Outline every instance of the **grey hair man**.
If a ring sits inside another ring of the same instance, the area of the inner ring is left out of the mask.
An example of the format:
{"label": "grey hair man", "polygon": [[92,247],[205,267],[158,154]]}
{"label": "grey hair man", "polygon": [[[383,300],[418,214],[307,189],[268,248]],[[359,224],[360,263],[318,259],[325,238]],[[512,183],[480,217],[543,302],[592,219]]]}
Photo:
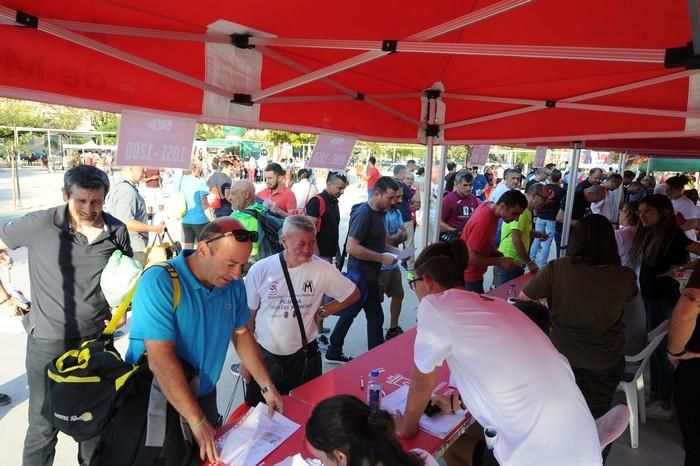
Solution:
{"label": "grey hair man", "polygon": [[[286,218],[282,230],[283,252],[260,260],[251,267],[246,279],[247,300],[251,315],[249,327],[255,336],[274,384],[284,394],[313,378],[322,373],[321,357],[316,340],[323,319],[351,305],[361,297],[354,283],[341,274],[332,264],[314,255],[316,236],[315,224],[306,216],[294,215]],[[241,373],[248,386],[245,397],[248,404],[254,405],[263,400],[259,384],[249,376],[248,371],[242,366]],[[324,296],[330,297],[332,301],[324,305]],[[294,304],[293,296],[298,304],[298,309]]]}

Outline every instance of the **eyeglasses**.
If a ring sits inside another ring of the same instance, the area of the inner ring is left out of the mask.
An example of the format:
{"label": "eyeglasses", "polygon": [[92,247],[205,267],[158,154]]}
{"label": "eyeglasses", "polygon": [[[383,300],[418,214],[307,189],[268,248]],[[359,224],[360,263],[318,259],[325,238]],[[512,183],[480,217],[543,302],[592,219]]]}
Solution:
{"label": "eyeglasses", "polygon": [[241,230],[232,230],[234,231],[229,231],[205,241],[206,245],[212,242],[229,236],[233,236],[237,242],[245,242],[249,241],[256,242],[258,241],[258,232],[253,231]]}
{"label": "eyeglasses", "polygon": [[417,277],[413,279],[408,281],[408,285],[411,290],[414,291],[415,291],[417,281],[418,282],[424,280],[424,278],[422,277]]}

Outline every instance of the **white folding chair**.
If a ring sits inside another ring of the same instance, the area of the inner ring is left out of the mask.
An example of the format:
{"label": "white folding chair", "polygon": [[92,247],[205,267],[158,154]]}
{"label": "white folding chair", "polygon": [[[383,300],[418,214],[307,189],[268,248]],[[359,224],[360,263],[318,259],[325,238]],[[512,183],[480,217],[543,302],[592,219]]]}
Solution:
{"label": "white folding chair", "polygon": [[644,373],[648,365],[649,360],[652,354],[660,344],[667,332],[668,320],[666,320],[648,334],[647,338],[648,342],[647,346],[637,355],[625,357],[626,365],[625,373],[622,381],[618,384],[618,389],[624,391],[630,414],[629,425],[630,423],[631,448],[638,448],[638,429],[639,421],[646,423],[645,406]]}
{"label": "white folding chair", "polygon": [[622,404],[618,404],[612,408],[605,414],[601,417],[595,420],[598,433],[601,451],[609,444],[618,438],[625,430],[630,420],[630,411],[626,405]]}

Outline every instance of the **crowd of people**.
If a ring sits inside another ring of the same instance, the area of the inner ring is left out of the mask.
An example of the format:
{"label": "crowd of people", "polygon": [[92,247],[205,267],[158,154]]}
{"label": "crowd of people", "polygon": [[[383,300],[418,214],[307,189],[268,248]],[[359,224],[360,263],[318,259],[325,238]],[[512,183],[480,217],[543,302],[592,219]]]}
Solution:
{"label": "crowd of people", "polygon": [[[685,174],[664,178],[662,194],[647,178],[594,168],[583,178],[548,165],[525,176],[515,168],[460,169],[448,164],[440,219],[441,240],[402,262],[391,248],[413,248],[417,212],[421,207],[421,169],[413,161],[394,165],[392,176],[382,176],[371,156],[361,181],[367,183],[368,200],[354,205],[350,213],[347,238],[341,238],[339,199],[349,185],[346,172],[298,170],[294,185],[282,164],[269,161],[262,170],[263,189],[256,189],[257,168],[246,171],[229,159],[215,159],[209,168],[198,162],[177,178],[155,169],[123,166],[113,180],[95,166],[79,165],[65,172],[63,192],[67,204],[31,214],[0,227],[0,265],[12,264],[4,249],[28,247],[32,300],[28,319],[27,368],[29,387],[29,422],[23,456],[23,465],[52,465],[57,431],[41,411],[45,396],[44,367],[55,357],[100,334],[111,313],[99,286],[100,273],[115,250],[148,266],[151,241],[166,232],[164,214],[174,215],[181,223],[184,250],[169,262],[177,273],[182,296],[174,313],[174,287],[167,268],[146,267],[134,295],[127,362],[134,363],[145,357],[166,398],[189,425],[202,459],[218,460],[214,436],[221,423],[215,394],[230,340],[239,355],[248,404],[266,403],[270,409],[284,410],[281,396],[322,373],[322,359],[335,364],[351,361],[343,349],[347,333],[361,310],[366,314],[368,350],[404,332],[398,322],[407,288],[419,298],[412,382],[404,414],[376,412],[357,399],[340,395],[317,405],[305,431],[315,455],[328,464],[435,464],[426,452],[404,452],[396,438],[416,435],[419,418],[429,403],[451,413],[460,398],[478,422],[446,452],[447,465],[587,465],[603,463],[594,420],[610,409],[615,388],[622,377],[627,343],[639,338],[630,329],[652,330],[666,320],[683,297],[675,275],[692,265],[691,254],[700,254],[698,209]],[[699,457],[696,444],[697,419],[679,413],[697,408],[688,391],[697,386],[695,351],[674,335],[653,354],[649,416],[670,420],[674,401],[679,414],[688,460]],[[484,295],[484,276],[492,266],[497,286],[531,271],[532,275],[516,305]],[[448,364],[459,397],[433,397],[437,366]],[[570,232],[562,234],[568,182],[575,183]],[[97,442],[89,440],[80,444],[79,463],[88,466]],[[546,301],[545,324],[535,321],[527,310]],[[487,449],[482,429],[488,426],[497,430],[496,447]],[[199,373],[200,387],[192,392],[185,376],[187,366]],[[20,304],[0,285],[0,306],[14,308]],[[324,339],[326,317],[339,316],[328,340]],[[390,322],[385,332],[382,300],[388,299]],[[673,379],[674,364],[682,366],[685,377]],[[313,179],[326,179],[322,190]]]}

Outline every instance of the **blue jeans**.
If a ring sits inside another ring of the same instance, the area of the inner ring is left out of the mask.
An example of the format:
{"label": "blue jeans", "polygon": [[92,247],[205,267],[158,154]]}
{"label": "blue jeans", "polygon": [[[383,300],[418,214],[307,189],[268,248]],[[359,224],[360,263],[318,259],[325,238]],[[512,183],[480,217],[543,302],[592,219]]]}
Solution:
{"label": "blue jeans", "polygon": [[330,337],[330,344],[328,348],[327,353],[338,355],[342,353],[345,338],[356,316],[364,309],[367,321],[367,332],[368,348],[370,350],[384,342],[383,331],[384,314],[382,309],[379,282],[372,280],[366,280],[367,290],[367,297],[363,305],[356,303],[338,313],[339,318]]}
{"label": "blue jeans", "polygon": [[[667,346],[668,338],[666,335],[650,358],[651,383],[650,384],[652,391],[656,392],[660,401],[670,403],[673,387],[673,377],[674,369],[667,357]],[[644,303],[647,319],[647,330],[651,331],[659,325],[665,320],[670,318],[676,303],[672,300],[654,300],[645,298]]]}
{"label": "blue jeans", "polygon": [[[531,246],[530,259],[531,260],[537,263],[540,268],[544,266],[548,261],[550,252],[550,248],[555,236],[555,232],[556,220],[546,220],[538,217],[535,221],[535,230],[541,233],[544,233],[548,235],[548,239],[544,241],[538,238],[535,238]],[[541,247],[541,260],[535,260]]]}
{"label": "blue jeans", "polygon": [[524,267],[516,267],[510,270],[502,269],[504,268],[497,267],[497,277],[496,286],[499,286],[507,282],[523,275],[524,273]]}

